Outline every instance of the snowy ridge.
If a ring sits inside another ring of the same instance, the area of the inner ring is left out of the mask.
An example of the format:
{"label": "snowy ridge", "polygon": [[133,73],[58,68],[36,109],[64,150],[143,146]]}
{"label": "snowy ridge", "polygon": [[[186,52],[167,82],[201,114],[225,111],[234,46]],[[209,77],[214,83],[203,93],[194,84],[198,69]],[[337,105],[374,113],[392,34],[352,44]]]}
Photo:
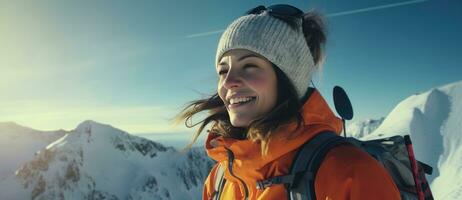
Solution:
{"label": "snowy ridge", "polygon": [[197,199],[201,197],[202,185],[213,163],[205,154],[204,149],[193,149],[184,155],[170,147],[166,147],[160,144],[140,137],[134,136],[113,127],[92,121],[85,121],[74,130],[40,151],[33,160],[23,165],[16,172],[16,177],[11,177],[7,182],[0,182],[0,192],[4,198],[11,199]]}
{"label": "snowy ridge", "polygon": [[354,122],[349,125],[348,126],[346,130],[347,134],[348,137],[361,138],[367,135],[368,135],[378,128],[381,124],[383,122],[384,118],[383,117],[379,119],[367,119],[363,121],[358,121]]}
{"label": "snowy ridge", "polygon": [[411,96],[400,103],[394,108],[379,127],[372,133],[361,139],[371,139],[389,137],[395,135],[404,135],[409,134],[413,142],[414,149],[417,159],[433,166],[433,175],[428,177],[435,199],[461,199],[462,195],[462,154],[462,81],[432,89],[429,91]]}

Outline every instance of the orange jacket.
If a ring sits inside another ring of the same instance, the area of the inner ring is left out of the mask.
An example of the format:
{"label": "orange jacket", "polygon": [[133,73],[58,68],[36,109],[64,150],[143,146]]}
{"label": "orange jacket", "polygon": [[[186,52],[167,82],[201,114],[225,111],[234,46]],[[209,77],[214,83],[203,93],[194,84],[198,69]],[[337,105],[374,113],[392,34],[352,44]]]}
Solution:
{"label": "orange jacket", "polygon": [[[262,156],[259,143],[246,140],[238,140],[210,134],[206,141],[207,154],[213,159],[222,164],[225,170],[224,176],[226,180],[220,199],[230,200],[239,199],[244,199],[247,190],[248,200],[280,200],[287,199],[287,193],[284,185],[274,185],[262,190],[256,189],[256,182],[276,176],[288,174],[293,159],[298,148],[317,134],[323,131],[332,131],[340,134],[343,122],[334,115],[321,95],[315,90],[302,108],[305,125],[300,129],[301,133],[296,135],[292,138],[287,138],[287,132],[295,127],[294,123],[274,133],[269,143],[267,155]],[[348,145],[342,145],[334,148],[327,154],[317,173],[315,180],[315,188],[317,200],[341,200],[345,199],[360,200],[384,199],[389,200],[400,199],[400,194],[396,186],[386,170],[373,158],[358,148]],[[217,165],[214,166],[206,180],[203,191],[203,200],[210,200],[213,194]],[[231,172],[240,179],[233,177],[228,168],[227,148],[234,154],[234,161]]]}

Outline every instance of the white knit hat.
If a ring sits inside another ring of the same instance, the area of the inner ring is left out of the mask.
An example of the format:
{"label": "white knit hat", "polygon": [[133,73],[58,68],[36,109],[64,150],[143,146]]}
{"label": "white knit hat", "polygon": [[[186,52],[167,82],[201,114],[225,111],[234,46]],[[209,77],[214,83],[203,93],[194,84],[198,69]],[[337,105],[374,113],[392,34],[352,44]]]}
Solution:
{"label": "white knit hat", "polygon": [[220,38],[217,50],[216,59],[216,65],[227,51],[235,49],[247,49],[263,56],[282,70],[291,81],[295,88],[300,100],[305,94],[310,84],[311,78],[315,68],[313,59],[311,53],[304,36],[301,25],[302,20],[297,21],[298,28],[294,29],[287,23],[270,15],[267,11],[257,14],[251,14],[240,17],[230,24]]}

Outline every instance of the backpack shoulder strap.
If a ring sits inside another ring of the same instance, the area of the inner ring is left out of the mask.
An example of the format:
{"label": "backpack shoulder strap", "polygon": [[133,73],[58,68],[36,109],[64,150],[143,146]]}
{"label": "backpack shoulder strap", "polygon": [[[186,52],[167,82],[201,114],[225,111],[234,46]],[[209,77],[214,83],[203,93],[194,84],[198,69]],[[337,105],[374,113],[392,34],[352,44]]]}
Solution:
{"label": "backpack shoulder strap", "polygon": [[215,179],[214,184],[214,191],[213,195],[211,199],[215,200],[219,200],[220,199],[221,193],[224,187],[226,180],[224,177],[224,169],[220,162],[218,164],[214,178]]}
{"label": "backpack shoulder strap", "polygon": [[300,148],[295,157],[290,170],[290,173],[294,178],[291,184],[287,184],[288,194],[288,199],[295,200],[315,200],[316,198],[314,184],[315,178],[317,171],[329,150],[336,146],[343,144],[350,144],[346,139],[338,135],[333,132],[328,131],[320,133],[306,143]]}

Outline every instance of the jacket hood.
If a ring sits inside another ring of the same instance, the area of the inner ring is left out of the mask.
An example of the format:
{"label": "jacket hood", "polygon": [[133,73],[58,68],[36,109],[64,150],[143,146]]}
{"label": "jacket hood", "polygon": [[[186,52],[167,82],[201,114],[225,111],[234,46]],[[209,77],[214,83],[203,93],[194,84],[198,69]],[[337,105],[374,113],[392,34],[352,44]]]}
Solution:
{"label": "jacket hood", "polygon": [[314,89],[313,93],[303,105],[301,111],[303,117],[304,125],[294,132],[296,126],[295,122],[280,128],[273,134],[268,144],[268,151],[264,156],[262,153],[260,143],[247,140],[239,140],[227,137],[219,136],[209,133],[205,146],[207,153],[210,157],[218,162],[224,161],[228,159],[227,154],[227,149],[231,150],[234,155],[236,164],[243,168],[248,168],[257,170],[271,162],[290,152],[294,151],[317,134],[324,131],[331,131],[340,134],[342,129],[342,121],[337,117],[333,113],[326,102],[318,91]]}

